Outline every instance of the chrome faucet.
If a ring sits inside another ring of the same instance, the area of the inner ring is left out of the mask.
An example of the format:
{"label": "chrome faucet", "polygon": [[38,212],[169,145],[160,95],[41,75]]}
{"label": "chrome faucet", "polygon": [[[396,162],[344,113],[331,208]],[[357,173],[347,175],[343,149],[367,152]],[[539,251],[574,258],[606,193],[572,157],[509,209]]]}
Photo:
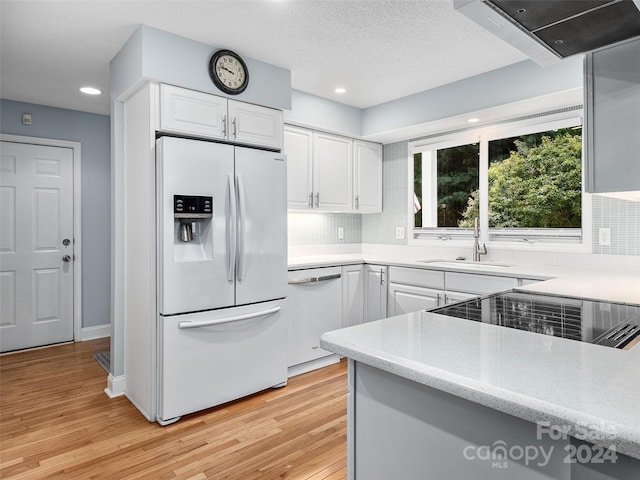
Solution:
{"label": "chrome faucet", "polygon": [[482,247],[480,247],[479,240],[480,233],[478,220],[477,216],[474,220],[474,234],[473,257],[473,262],[480,262],[481,255],[487,255],[487,249],[485,243],[482,244]]}

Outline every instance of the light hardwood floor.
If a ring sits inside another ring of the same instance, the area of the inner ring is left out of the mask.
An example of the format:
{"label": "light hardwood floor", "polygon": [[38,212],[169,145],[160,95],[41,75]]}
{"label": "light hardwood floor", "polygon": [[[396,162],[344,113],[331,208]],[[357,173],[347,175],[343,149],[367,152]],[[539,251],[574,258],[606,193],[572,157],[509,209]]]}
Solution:
{"label": "light hardwood floor", "polygon": [[102,339],[0,356],[0,479],[228,479],[232,480],[273,479],[337,480],[346,478],[346,365],[344,361],[317,371],[291,378],[286,387],[269,391],[185,417],[175,424],[165,427],[149,422],[123,397],[109,399],[104,392],[107,374],[93,358],[93,353],[109,349],[108,339]]}

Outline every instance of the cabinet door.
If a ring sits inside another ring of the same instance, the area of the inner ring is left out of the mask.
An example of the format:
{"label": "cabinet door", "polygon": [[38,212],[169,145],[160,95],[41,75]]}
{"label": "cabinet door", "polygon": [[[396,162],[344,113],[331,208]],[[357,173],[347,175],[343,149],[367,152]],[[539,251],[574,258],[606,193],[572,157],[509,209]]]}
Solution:
{"label": "cabinet door", "polygon": [[225,124],[227,112],[227,102],[225,98],[169,85],[163,84],[160,87],[160,130],[209,138],[222,139],[226,138],[226,128]]}
{"label": "cabinet door", "polygon": [[297,365],[326,356],[333,354],[319,347],[320,336],[325,332],[342,328],[342,304],[341,267],[330,267],[328,268],[308,269],[289,272],[288,299],[288,315],[289,321],[288,344],[288,366]]}
{"label": "cabinet door", "polygon": [[362,213],[374,213],[382,211],[382,146],[378,144],[356,140],[354,143],[354,206],[356,211]]}
{"label": "cabinet door", "polygon": [[278,150],[282,149],[283,125],[282,111],[231,100],[228,100],[229,139],[236,142],[248,145],[259,146]]}
{"label": "cabinet door", "polygon": [[313,178],[314,206],[320,209],[330,211],[352,211],[353,176],[352,139],[339,136],[321,133],[314,133],[314,157]]}
{"label": "cabinet door", "polygon": [[586,191],[590,193],[633,191],[640,190],[640,163],[637,158],[640,147],[640,116],[639,112],[640,94],[640,38],[586,54],[586,92],[585,96],[586,118]]}
{"label": "cabinet door", "polygon": [[390,283],[388,295],[388,315],[391,316],[404,314],[426,309],[434,308],[438,306],[441,300],[443,291],[408,285]]}
{"label": "cabinet door", "polygon": [[296,127],[286,126],[284,130],[284,153],[287,157],[287,183],[288,205],[288,209],[307,209],[312,208],[312,198],[313,132],[309,130]]}
{"label": "cabinet door", "polygon": [[364,321],[367,322],[385,318],[387,315],[387,266],[367,265],[365,268],[365,284],[364,307]]}
{"label": "cabinet door", "polygon": [[363,309],[364,303],[364,298],[363,266],[361,265],[342,266],[342,291],[343,313],[343,326],[346,327],[363,323],[364,315]]}

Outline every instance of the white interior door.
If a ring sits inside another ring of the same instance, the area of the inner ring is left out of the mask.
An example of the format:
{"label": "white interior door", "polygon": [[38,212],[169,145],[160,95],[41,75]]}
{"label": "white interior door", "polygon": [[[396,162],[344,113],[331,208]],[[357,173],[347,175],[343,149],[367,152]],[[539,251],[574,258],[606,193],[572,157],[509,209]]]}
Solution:
{"label": "white interior door", "polygon": [[73,340],[73,263],[74,259],[73,214],[73,150],[69,148],[35,145],[2,141],[0,152],[0,350],[3,352]]}

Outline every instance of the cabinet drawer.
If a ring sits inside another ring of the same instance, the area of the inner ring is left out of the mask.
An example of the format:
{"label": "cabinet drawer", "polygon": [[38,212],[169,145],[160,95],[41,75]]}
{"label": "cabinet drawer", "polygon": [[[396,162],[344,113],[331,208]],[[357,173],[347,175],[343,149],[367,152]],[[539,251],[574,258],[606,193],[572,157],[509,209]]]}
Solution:
{"label": "cabinet drawer", "polygon": [[460,273],[452,272],[445,272],[445,281],[446,289],[448,290],[480,294],[489,294],[517,287],[517,278],[495,276]]}
{"label": "cabinet drawer", "polygon": [[444,271],[425,270],[417,268],[395,267],[389,267],[389,282],[427,287],[439,289],[444,289]]}

